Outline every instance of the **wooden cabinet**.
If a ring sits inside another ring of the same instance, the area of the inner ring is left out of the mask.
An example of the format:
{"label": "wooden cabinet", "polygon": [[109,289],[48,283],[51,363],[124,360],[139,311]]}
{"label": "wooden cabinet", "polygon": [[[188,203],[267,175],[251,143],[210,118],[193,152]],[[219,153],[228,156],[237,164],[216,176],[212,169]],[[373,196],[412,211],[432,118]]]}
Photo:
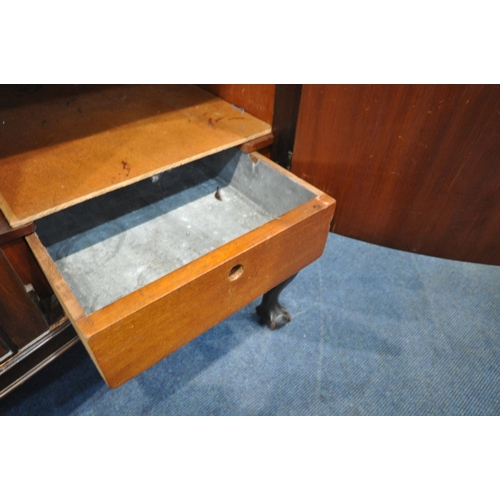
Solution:
{"label": "wooden cabinet", "polygon": [[12,230],[9,226],[0,213],[0,398],[45,365],[52,359],[75,343],[77,338],[43,274],[37,264],[24,238],[35,229],[33,224]]}
{"label": "wooden cabinet", "polygon": [[302,95],[292,167],[292,172],[333,196],[340,204],[335,216],[334,231],[342,235],[402,250],[444,258],[496,265],[500,265],[500,85],[304,85]]}
{"label": "wooden cabinet", "polygon": [[[253,116],[243,106],[241,87],[238,103],[228,102],[197,86],[179,85],[106,86],[54,96],[3,109],[0,118],[3,123],[0,160],[0,206],[12,232],[36,223],[37,231],[20,237],[30,258],[34,257],[50,285],[47,300],[54,304],[53,292],[107,383],[115,388],[250,302],[286,280],[322,254],[335,205],[334,200],[252,150],[271,145],[272,124]],[[269,98],[274,102],[275,86],[248,86],[246,93],[258,113],[269,119]],[[4,267],[18,286],[16,305],[31,298],[11,265]],[[9,283],[2,296],[11,301],[14,285]],[[258,91],[262,92],[264,107],[257,106]],[[47,318],[39,330],[51,329]],[[8,313],[1,316],[9,331]],[[229,91],[218,85],[217,92]]]}

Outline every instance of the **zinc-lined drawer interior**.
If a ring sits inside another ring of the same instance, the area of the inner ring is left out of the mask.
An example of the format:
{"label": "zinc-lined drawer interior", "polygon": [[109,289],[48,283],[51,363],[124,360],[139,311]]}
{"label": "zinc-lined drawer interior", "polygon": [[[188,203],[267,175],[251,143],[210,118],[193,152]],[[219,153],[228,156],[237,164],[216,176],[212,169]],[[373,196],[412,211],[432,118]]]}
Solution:
{"label": "zinc-lined drawer interior", "polygon": [[50,215],[37,221],[37,234],[26,238],[73,324],[110,387],[119,385],[289,277],[321,255],[333,214],[335,201],[259,155],[250,155],[235,149],[229,149],[157,175]]}
{"label": "zinc-lined drawer interior", "polygon": [[252,162],[249,155],[232,149],[172,170],[141,182],[88,201],[37,221],[37,233],[52,259],[82,306],[86,314],[90,314],[173,271],[314,198],[315,194],[281,174],[261,161]]}

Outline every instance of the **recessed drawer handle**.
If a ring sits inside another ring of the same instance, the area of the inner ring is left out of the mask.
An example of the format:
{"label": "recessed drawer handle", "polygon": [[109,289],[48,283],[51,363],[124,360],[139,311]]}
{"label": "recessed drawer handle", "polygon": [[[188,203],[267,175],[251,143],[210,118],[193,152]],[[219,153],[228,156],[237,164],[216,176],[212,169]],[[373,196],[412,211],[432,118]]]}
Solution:
{"label": "recessed drawer handle", "polygon": [[238,264],[231,269],[228,277],[230,281],[233,281],[237,279],[243,274],[244,270],[244,269],[243,265],[239,264]]}

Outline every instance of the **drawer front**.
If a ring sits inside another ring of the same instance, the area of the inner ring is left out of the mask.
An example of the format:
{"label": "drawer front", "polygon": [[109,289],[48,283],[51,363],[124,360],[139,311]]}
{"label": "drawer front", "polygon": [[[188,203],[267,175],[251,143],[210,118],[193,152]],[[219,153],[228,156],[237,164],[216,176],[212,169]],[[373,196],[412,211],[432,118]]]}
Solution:
{"label": "drawer front", "polygon": [[335,201],[265,159],[268,165],[297,184],[301,184],[314,194],[309,200],[158,279],[91,313],[84,310],[36,234],[30,235],[26,239],[76,330],[109,387],[117,387],[140,373],[194,338],[215,325],[305,267],[322,254],[335,208]]}

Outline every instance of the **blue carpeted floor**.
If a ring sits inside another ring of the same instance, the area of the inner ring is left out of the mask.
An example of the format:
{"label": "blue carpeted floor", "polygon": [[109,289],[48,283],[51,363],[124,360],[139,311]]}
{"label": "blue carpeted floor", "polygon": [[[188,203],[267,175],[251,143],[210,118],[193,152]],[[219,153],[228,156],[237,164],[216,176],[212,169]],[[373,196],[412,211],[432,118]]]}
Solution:
{"label": "blue carpeted floor", "polygon": [[108,390],[81,344],[74,347],[0,402],[0,414],[7,415],[500,415],[500,268],[438,259],[388,249],[331,234],[324,255],[301,273],[282,295],[282,301],[292,314],[293,322],[274,333],[256,323],[255,311],[256,301],[117,390]]}

